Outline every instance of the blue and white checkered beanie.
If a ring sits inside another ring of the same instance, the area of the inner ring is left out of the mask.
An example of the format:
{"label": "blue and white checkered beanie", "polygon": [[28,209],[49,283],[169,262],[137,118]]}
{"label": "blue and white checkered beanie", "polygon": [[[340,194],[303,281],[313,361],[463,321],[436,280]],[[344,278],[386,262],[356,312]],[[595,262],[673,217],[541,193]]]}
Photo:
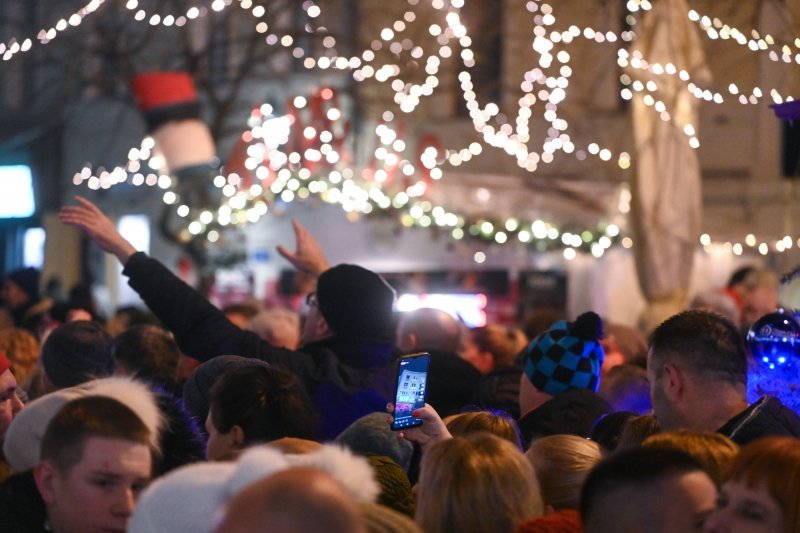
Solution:
{"label": "blue and white checkered beanie", "polygon": [[524,371],[530,381],[536,389],[554,396],[571,389],[586,389],[596,393],[599,385],[600,371],[604,357],[604,352],[599,340],[602,336],[602,322],[599,316],[593,312],[588,312],[579,316],[575,322],[559,321],[534,339],[525,350]]}

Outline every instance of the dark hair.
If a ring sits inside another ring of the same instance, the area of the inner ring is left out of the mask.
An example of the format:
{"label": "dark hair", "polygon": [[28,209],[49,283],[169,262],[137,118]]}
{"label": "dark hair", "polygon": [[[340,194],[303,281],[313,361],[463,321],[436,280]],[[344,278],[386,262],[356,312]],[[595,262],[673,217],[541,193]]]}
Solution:
{"label": "dark hair", "polygon": [[675,315],[665,321],[654,330],[650,339],[650,353],[656,376],[660,375],[663,365],[668,362],[678,360],[691,370],[706,377],[734,384],[747,384],[747,352],[742,338],[733,323],[719,314],[702,310],[690,310]]}
{"label": "dark hair", "polygon": [[612,452],[616,450],[623,430],[628,421],[632,418],[637,417],[636,413],[628,411],[619,411],[603,415],[598,418],[591,430],[590,439],[598,443],[605,452]]}
{"label": "dark hair", "polygon": [[181,353],[174,339],[168,332],[157,326],[151,325],[137,325],[129,328],[118,335],[114,341],[113,354],[116,361],[121,362],[133,373],[142,378],[159,382],[164,381],[175,380],[178,362]]}
{"label": "dark hair", "polygon": [[651,415],[641,415],[630,418],[626,421],[620,433],[617,443],[616,450],[620,451],[637,447],[641,445],[647,438],[660,432],[660,426],[655,416]]}
{"label": "dark hair", "polygon": [[236,424],[242,428],[244,435],[244,446],[260,442],[266,442],[285,437],[313,439],[313,411],[309,400],[301,385],[293,375],[283,370],[273,367],[250,366],[242,367],[237,366],[225,372],[215,383],[209,391],[210,416],[217,430],[222,433],[228,433]]}
{"label": "dark hair", "polygon": [[646,370],[638,366],[630,364],[621,364],[613,367],[603,376],[597,394],[609,403],[616,411],[632,411],[640,414],[652,411],[652,404],[650,396],[650,386],[647,379]]}
{"label": "dark hair", "polygon": [[82,459],[84,444],[88,438],[93,437],[131,441],[150,446],[150,432],[142,420],[130,409],[119,401],[103,396],[87,396],[70,401],[64,405],[47,425],[41,444],[40,459],[51,461],[59,471],[66,472]]}
{"label": "dark hair", "polygon": [[600,502],[602,497],[620,489],[639,486],[643,488],[649,484],[675,476],[696,471],[704,471],[700,463],[686,453],[672,449],[648,448],[640,447],[616,453],[601,461],[588,475],[581,491],[580,512],[582,522],[586,524],[594,512],[608,513],[610,510]]}
{"label": "dark hair", "polygon": [[42,347],[41,358],[46,376],[56,387],[63,388],[74,386],[93,379],[111,375],[114,368],[114,361],[111,353],[113,341],[112,337],[99,323],[91,321],[72,321],[61,325],[50,334]]}
{"label": "dark hair", "polygon": [[737,269],[732,273],[728,281],[727,286],[729,288],[742,284],[751,272],[753,272],[757,269],[753,266],[749,265]]}
{"label": "dark hair", "polygon": [[139,325],[158,325],[159,321],[153,314],[145,310],[135,306],[123,306],[116,309],[114,317],[124,317],[126,328]]}

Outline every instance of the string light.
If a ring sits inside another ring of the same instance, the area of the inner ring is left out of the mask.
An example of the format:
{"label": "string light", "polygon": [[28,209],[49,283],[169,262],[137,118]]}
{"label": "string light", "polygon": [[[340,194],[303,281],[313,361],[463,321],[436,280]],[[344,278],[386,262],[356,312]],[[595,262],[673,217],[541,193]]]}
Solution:
{"label": "string light", "polygon": [[[106,0],[91,0],[81,8],[64,18],[60,19],[49,28],[41,28],[37,34],[36,39],[42,45],[52,42],[59,34],[73,27],[77,27],[83,22],[84,18],[93,13],[104,4]],[[8,61],[18,54],[31,51],[34,39],[26,38],[21,41],[16,38],[11,38],[6,43],[0,42],[0,55],[4,61]]]}
{"label": "string light", "polygon": [[790,235],[786,235],[781,238],[776,240],[766,239],[758,239],[755,235],[751,234],[746,235],[744,239],[732,241],[716,241],[708,234],[702,234],[699,239],[699,243],[703,248],[706,253],[712,253],[716,250],[720,249],[726,252],[737,256],[741,256],[747,253],[758,254],[766,256],[772,253],[783,253],[791,250],[796,247],[800,249],[800,238],[796,238]]}

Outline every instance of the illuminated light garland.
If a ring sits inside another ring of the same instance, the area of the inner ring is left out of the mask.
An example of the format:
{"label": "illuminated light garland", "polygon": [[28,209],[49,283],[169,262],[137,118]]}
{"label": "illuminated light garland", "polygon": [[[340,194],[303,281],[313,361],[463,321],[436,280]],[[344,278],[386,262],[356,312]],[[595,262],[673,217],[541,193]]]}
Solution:
{"label": "illuminated light garland", "polygon": [[[761,36],[757,30],[750,30],[751,38],[738,29],[730,26],[716,17],[712,18],[701,14],[692,9],[688,13],[688,18],[693,22],[711,39],[732,40],[753,52],[768,52],[769,59],[774,62],[793,63],[800,64],[800,54],[792,50],[793,46],[796,50],[800,50],[800,37],[796,38],[792,44],[778,44],[775,38],[768,34]],[[777,46],[780,50],[774,50]]]}
{"label": "illuminated light garland", "polygon": [[739,241],[713,241],[709,234],[705,233],[699,237],[699,243],[704,249],[705,253],[712,253],[715,247],[721,247],[724,251],[740,256],[748,252],[755,253],[765,256],[771,253],[783,253],[792,250],[795,246],[800,250],[800,239],[787,235],[778,240],[760,239],[753,234],[746,235],[745,238]]}
{"label": "illuminated light garland", "polygon": [[[61,18],[49,28],[43,28],[37,33],[36,40],[41,44],[47,44],[53,41],[61,33],[72,27],[76,27],[80,25],[85,17],[93,13],[103,5],[106,0],[91,0],[85,5],[65,18]],[[33,45],[33,40],[30,38],[24,38],[21,43],[17,38],[12,38],[4,43],[0,43],[0,55],[4,61],[8,61],[18,54],[30,51]]]}

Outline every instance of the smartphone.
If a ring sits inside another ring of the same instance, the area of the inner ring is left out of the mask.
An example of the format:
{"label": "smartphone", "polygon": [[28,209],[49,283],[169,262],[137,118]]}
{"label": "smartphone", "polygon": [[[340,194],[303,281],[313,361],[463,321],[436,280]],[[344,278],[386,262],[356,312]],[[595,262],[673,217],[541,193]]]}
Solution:
{"label": "smartphone", "polygon": [[399,358],[397,369],[396,391],[394,401],[394,417],[391,428],[396,431],[412,427],[416,427],[422,425],[422,419],[412,417],[412,411],[424,407],[427,391],[427,380],[430,357],[429,353],[417,353]]}

